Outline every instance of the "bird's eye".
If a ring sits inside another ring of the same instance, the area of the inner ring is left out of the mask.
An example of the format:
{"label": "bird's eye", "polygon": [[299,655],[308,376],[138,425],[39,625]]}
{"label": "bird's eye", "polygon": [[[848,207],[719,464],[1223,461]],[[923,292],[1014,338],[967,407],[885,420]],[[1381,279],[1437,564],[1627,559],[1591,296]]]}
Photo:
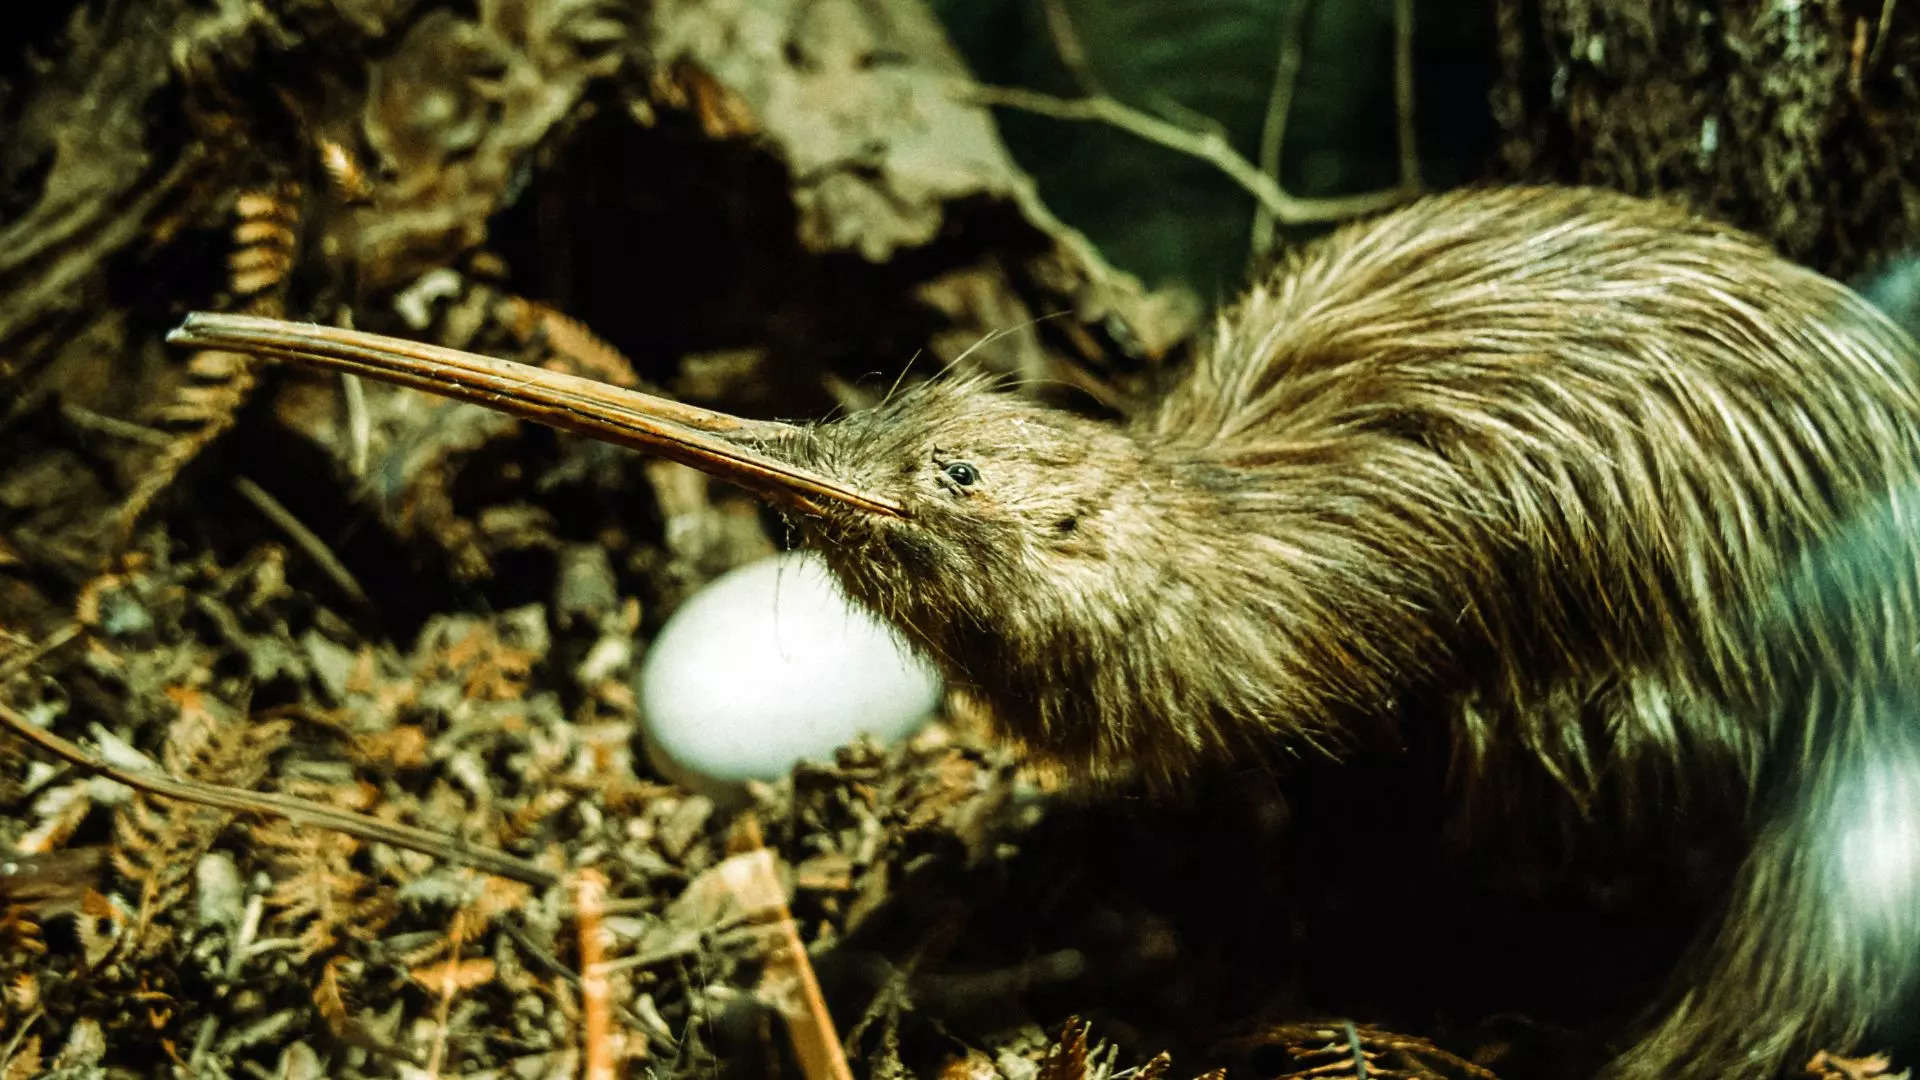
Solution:
{"label": "bird's eye", "polygon": [[963,487],[971,486],[979,480],[979,474],[976,468],[967,462],[956,461],[945,465],[944,470],[948,478],[956,484]]}

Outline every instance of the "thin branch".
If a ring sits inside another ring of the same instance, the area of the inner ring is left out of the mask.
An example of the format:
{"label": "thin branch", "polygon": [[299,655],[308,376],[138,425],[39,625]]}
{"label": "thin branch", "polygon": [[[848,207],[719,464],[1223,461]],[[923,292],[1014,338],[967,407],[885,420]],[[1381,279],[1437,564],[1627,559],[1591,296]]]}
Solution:
{"label": "thin branch", "polygon": [[738,873],[729,876],[736,900],[745,908],[752,908],[760,897],[772,902],[766,924],[775,934],[759,987],[763,999],[771,990],[777,1009],[786,1021],[791,1044],[805,1080],[852,1080],[851,1070],[796,923],[788,907],[772,850],[762,847],[756,851],[730,857],[729,864],[738,859]]}
{"label": "thin branch", "polygon": [[373,607],[369,597],[350,571],[323,541],[281,503],[252,480],[245,477],[236,477],[233,482],[234,489],[248,501],[265,517],[284,532],[293,543],[316,564],[321,571],[354,602],[364,608]]}
{"label": "thin branch", "polygon": [[21,1023],[0,1054],[0,1069],[12,1065],[15,1054],[22,1043],[28,1031],[44,1014],[44,1007],[36,1007]]}
{"label": "thin branch", "polygon": [[119,767],[37,725],[6,705],[0,703],[0,725],[73,765],[153,795],[187,801],[230,811],[283,817],[295,824],[330,829],[366,840],[411,850],[543,888],[556,884],[558,876],[526,860],[427,829],[387,822],[365,815],[336,809],[299,798],[177,778],[157,772]]}
{"label": "thin branch", "polygon": [[467,911],[461,910],[454,913],[448,933],[448,951],[446,960],[442,963],[443,973],[441,977],[435,1018],[433,1042],[430,1047],[425,1068],[426,1080],[439,1080],[448,1045],[448,1025],[453,998],[461,990],[457,977],[461,967],[461,955],[467,935]]}
{"label": "thin branch", "polygon": [[[1299,70],[1302,65],[1304,26],[1314,0],[1289,0],[1283,19],[1276,65],[1262,132],[1259,155],[1259,169],[1277,185],[1280,181],[1282,152]],[[1258,264],[1272,247],[1276,225],[1275,216],[1264,203],[1257,206],[1250,241],[1251,259]]]}
{"label": "thin branch", "polygon": [[606,932],[602,922],[609,881],[598,869],[590,867],[580,871],[574,878],[575,912],[579,941],[578,945],[582,995],[584,1070],[585,1080],[612,1080],[616,1075],[616,1063],[613,1043],[609,980],[604,965]]}
{"label": "thin branch", "polygon": [[106,415],[70,402],[63,402],[60,407],[62,418],[76,427],[117,438],[150,446],[163,447],[171,445],[174,440],[173,436],[154,428]]}
{"label": "thin branch", "polygon": [[716,874],[738,910],[775,935],[762,972],[757,994],[785,1018],[792,1047],[805,1080],[853,1080],[848,1061],[788,903],[786,888],[779,875],[777,856],[766,844],[757,816],[750,811],[734,821],[726,845],[732,854],[709,872]]}
{"label": "thin branch", "polygon": [[1876,27],[1873,43],[1868,53],[1865,67],[1869,71],[1876,67],[1890,33],[1893,13],[1897,0],[1883,0]]}
{"label": "thin branch", "polygon": [[[341,372],[340,382],[345,404],[348,445],[348,466],[350,475],[357,479],[364,479],[367,474],[371,454],[372,424],[364,383],[359,376],[346,372]],[[344,328],[354,329],[351,307],[343,307],[336,322]]]}
{"label": "thin branch", "polygon": [[4,682],[59,648],[78,637],[82,631],[82,625],[76,620],[65,624],[27,651],[0,664],[0,684]]}
{"label": "thin branch", "polygon": [[371,450],[372,424],[363,382],[359,376],[342,372],[340,377],[347,417],[347,429],[349,440],[349,472],[355,479],[364,479],[367,474]]}
{"label": "thin branch", "polygon": [[967,84],[956,87],[955,96],[976,104],[1012,108],[1064,120],[1103,123],[1153,143],[1212,164],[1256,199],[1282,225],[1338,221],[1394,206],[1417,193],[1402,187],[1342,196],[1307,198],[1292,196],[1238,152],[1218,132],[1196,132],[1168,122],[1109,97],[1100,96],[1066,99],[1024,89]]}
{"label": "thin branch", "polygon": [[1415,17],[1413,0],[1394,0],[1394,27],[1395,39],[1394,62],[1397,149],[1399,158],[1399,181],[1401,189],[1420,190],[1423,184],[1415,124],[1415,92],[1413,56]]}
{"label": "thin branch", "polygon": [[1095,95],[1103,92],[1098,78],[1092,68],[1086,51],[1063,0],[1041,0],[1041,7],[1048,34],[1060,59],[1084,94]]}

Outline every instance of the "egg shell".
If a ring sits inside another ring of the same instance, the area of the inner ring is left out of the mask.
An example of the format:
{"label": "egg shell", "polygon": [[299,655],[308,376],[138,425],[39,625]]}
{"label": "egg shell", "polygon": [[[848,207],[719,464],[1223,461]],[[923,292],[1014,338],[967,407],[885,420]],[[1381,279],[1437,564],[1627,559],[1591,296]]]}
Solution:
{"label": "egg shell", "polygon": [[790,551],[734,569],[690,597],[665,624],[649,650],[641,670],[641,706],[651,753],[673,772],[722,783],[782,777],[800,760],[824,759],[863,732],[888,743],[916,731],[935,708],[942,690],[938,673],[890,627],[849,601],[816,554]]}

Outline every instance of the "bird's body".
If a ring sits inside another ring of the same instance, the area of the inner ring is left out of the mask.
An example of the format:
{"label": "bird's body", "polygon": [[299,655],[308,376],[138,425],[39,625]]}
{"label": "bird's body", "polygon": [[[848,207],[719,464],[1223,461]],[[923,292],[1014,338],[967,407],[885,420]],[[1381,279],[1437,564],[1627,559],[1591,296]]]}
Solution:
{"label": "bird's body", "polygon": [[[1730,804],[1745,823],[1745,858],[1660,1013],[1611,1071],[1644,1080],[1768,1075],[1815,1046],[1843,1049],[1909,997],[1920,960],[1920,491],[1920,347],[1847,288],[1779,258],[1753,239],[1660,204],[1589,190],[1511,189],[1443,195],[1336,233],[1289,258],[1221,318],[1208,346],[1157,407],[1128,425],[1104,425],[959,381],[932,381],[827,425],[746,433],[771,458],[805,467],[804,528],[851,595],[900,627],[1022,743],[1089,778],[1136,774],[1173,788],[1202,763],[1385,750],[1444,730],[1458,802],[1514,806],[1542,790],[1583,828],[1604,831],[1649,818],[1683,833],[1696,803]],[[522,414],[600,434],[546,406]],[[560,408],[590,413],[600,398],[559,395]],[[759,466],[727,473],[768,490]],[[498,407],[500,392],[459,392]]]}
{"label": "bird's body", "polygon": [[[1099,425],[965,384],[932,383],[782,447],[787,455],[907,507],[904,521],[838,511],[808,520],[848,591],[912,635],[1020,741],[1088,777],[1136,773],[1175,787],[1203,761],[1396,745],[1412,723],[1448,728],[1457,799],[1531,813],[1570,810],[1588,829],[1626,829],[1634,817],[1685,832],[1692,811],[1735,801],[1754,845],[1664,1020],[1615,1067],[1624,1076],[1762,1075],[1819,1039],[1841,1047],[1909,991],[1920,956],[1920,356],[1907,334],[1841,285],[1780,259],[1752,239],[1666,206],[1595,191],[1517,189],[1443,196],[1345,230],[1298,254],[1225,315],[1198,361],[1152,413],[1126,428]],[[1557,807],[1511,805],[1552,784]]]}

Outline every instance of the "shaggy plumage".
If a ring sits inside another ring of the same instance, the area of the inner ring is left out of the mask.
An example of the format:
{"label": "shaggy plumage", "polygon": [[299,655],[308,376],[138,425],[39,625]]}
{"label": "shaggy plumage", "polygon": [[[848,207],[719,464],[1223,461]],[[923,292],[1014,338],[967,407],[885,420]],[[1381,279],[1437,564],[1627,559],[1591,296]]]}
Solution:
{"label": "shaggy plumage", "polygon": [[1093,778],[1138,772],[1171,787],[1202,760],[1396,745],[1409,724],[1447,725],[1461,803],[1514,801],[1516,760],[1547,775],[1596,829],[1636,816],[1675,820],[1702,793],[1733,802],[1749,824],[1746,859],[1658,1017],[1611,1072],[1636,1079],[1765,1075],[1818,1044],[1843,1048],[1910,995],[1920,946],[1920,381],[1920,351],[1909,336],[1843,286],[1785,261],[1744,235],[1663,205],[1585,189],[1515,189],[1443,195],[1339,232],[1295,255],[1221,318],[1210,346],[1152,414],[1125,428],[1098,424],[961,382],[931,382],[775,449],[908,507],[905,521],[835,511],[807,525],[851,594],[910,633],[957,681],[976,688],[1011,736]]}

